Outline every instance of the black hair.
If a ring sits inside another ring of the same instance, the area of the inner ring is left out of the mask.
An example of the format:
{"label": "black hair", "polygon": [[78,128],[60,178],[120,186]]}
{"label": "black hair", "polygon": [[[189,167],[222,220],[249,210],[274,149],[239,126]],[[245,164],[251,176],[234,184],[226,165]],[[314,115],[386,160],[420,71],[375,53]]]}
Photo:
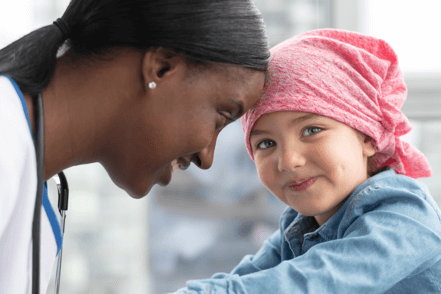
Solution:
{"label": "black hair", "polygon": [[22,91],[34,96],[47,86],[54,72],[58,51],[63,44],[67,45],[72,53],[79,56],[96,56],[103,55],[111,49],[128,47],[143,50],[158,47],[166,48],[182,54],[195,63],[209,63],[216,62],[233,64],[255,69],[266,71],[270,54],[263,19],[252,0],[79,0],[72,0],[61,18],[69,26],[70,34],[67,41],[58,26],[52,24],[36,30],[0,50],[0,74],[7,74],[18,84]]}

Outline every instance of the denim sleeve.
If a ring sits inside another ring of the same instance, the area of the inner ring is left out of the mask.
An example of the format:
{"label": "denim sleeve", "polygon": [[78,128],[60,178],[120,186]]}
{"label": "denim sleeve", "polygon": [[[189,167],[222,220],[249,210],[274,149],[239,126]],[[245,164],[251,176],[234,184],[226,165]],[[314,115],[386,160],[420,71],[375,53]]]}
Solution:
{"label": "denim sleeve", "polygon": [[[388,199],[372,203],[354,210],[343,218],[338,234],[338,238],[315,245],[304,254],[293,259],[280,261],[280,253],[277,248],[278,243],[282,241],[280,232],[273,235],[255,256],[248,256],[229,274],[217,274],[210,279],[193,281],[189,281],[186,288],[176,292],[182,294],[243,294],[276,293],[280,294],[307,293],[347,293],[368,294],[383,293],[405,278],[418,274],[430,267],[441,259],[441,226],[439,217],[433,207],[420,197],[406,197],[407,192],[389,191]],[[418,293],[418,288],[414,288],[408,293]]]}
{"label": "denim sleeve", "polygon": [[[271,268],[277,265],[281,262],[281,255],[280,251],[282,240],[282,235],[279,229],[270,237],[266,240],[260,250],[254,255],[246,255],[242,260],[233,270],[230,275],[237,275],[241,276],[261,271],[267,269]],[[229,276],[228,274],[222,273],[218,273],[213,276],[212,279],[222,279]]]}

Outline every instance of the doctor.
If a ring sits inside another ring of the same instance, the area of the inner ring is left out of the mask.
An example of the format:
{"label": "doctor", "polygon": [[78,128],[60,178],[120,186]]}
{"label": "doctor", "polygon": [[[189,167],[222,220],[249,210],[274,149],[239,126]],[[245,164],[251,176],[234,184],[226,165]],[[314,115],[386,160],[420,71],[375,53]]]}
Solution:
{"label": "doctor", "polygon": [[[211,168],[217,135],[228,123],[237,119],[257,101],[263,86],[269,54],[263,21],[252,0],[183,0],[179,1],[145,0],[72,0],[62,17],[50,25],[38,29],[0,50],[0,293],[32,293],[32,225],[37,188],[36,153],[33,138],[36,132],[36,118],[35,111],[37,98],[41,93],[44,116],[44,181],[71,166],[95,162],[102,164],[115,184],[137,199],[145,196],[155,184],[166,185],[170,182],[173,170],[177,168],[186,169],[192,162],[202,169]],[[62,244],[59,225],[47,197],[45,189],[41,208],[40,265],[39,293],[46,293],[53,262]]]}

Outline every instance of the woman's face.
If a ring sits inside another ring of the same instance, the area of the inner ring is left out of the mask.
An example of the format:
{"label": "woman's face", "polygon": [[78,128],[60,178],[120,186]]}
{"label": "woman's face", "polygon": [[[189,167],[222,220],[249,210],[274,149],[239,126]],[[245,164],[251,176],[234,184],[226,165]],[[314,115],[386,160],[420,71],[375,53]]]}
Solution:
{"label": "woman's face", "polygon": [[224,127],[244,114],[258,99],[262,90],[264,82],[264,73],[237,66],[225,65],[218,65],[216,70],[208,69],[189,77],[189,71],[176,74],[171,78],[158,81],[156,89],[147,89],[148,97],[140,100],[125,124],[124,149],[118,152],[118,158],[113,165],[106,164],[106,168],[116,184],[125,190],[134,198],[141,198],[149,192],[154,184],[166,185],[170,182],[173,170],[179,167],[185,169],[192,162],[196,164],[203,169],[211,168],[217,136]]}

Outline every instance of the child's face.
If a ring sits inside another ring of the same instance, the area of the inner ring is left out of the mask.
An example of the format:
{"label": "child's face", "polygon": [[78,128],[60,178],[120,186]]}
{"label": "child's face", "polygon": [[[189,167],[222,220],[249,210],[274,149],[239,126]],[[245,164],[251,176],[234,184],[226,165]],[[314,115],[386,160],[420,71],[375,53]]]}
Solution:
{"label": "child's face", "polygon": [[354,189],[369,177],[367,171],[367,158],[376,152],[370,143],[364,141],[364,135],[344,124],[323,116],[304,112],[282,111],[263,115],[255,124],[250,135],[250,140],[259,176],[262,181],[276,197],[303,215],[314,216],[320,225],[327,221],[341,206]]}

